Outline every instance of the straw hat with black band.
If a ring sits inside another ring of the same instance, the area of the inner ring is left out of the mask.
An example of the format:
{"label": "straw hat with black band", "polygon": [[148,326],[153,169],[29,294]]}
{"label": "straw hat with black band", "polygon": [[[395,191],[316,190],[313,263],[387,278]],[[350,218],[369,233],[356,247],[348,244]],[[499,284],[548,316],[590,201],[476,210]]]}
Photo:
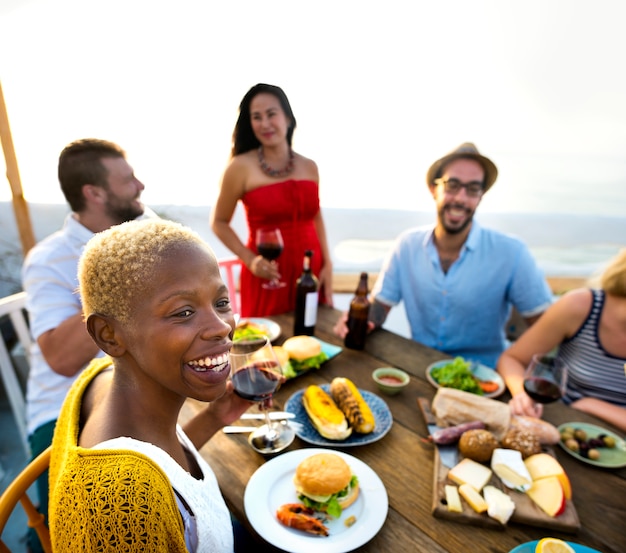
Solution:
{"label": "straw hat with black band", "polygon": [[427,173],[426,177],[426,181],[429,186],[435,184],[435,180],[441,176],[446,165],[457,159],[472,159],[478,161],[483,168],[485,173],[484,182],[484,193],[493,185],[496,180],[498,173],[496,165],[488,158],[480,154],[474,143],[466,142],[432,164]]}

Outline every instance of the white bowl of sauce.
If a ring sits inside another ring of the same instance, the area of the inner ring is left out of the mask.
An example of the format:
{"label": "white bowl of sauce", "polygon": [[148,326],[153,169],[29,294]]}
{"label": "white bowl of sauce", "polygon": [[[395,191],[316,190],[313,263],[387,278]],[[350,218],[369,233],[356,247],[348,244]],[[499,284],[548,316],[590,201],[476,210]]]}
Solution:
{"label": "white bowl of sauce", "polygon": [[382,367],[373,371],[372,376],[380,390],[390,395],[396,394],[408,385],[410,378],[408,374],[400,369],[389,367]]}

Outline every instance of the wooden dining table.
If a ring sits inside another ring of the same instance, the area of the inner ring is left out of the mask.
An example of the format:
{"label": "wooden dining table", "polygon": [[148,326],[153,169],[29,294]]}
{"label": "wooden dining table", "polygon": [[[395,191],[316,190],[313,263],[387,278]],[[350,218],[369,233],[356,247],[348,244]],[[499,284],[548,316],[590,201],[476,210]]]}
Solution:
{"label": "wooden dining table", "polygon": [[[313,370],[285,383],[274,398],[274,409],[281,409],[290,396],[311,384],[328,384],[336,376],[348,377],[359,388],[379,395],[388,406],[393,418],[392,427],[386,435],[374,443],[342,449],[340,442],[333,448],[352,455],[368,465],[382,480],[388,495],[388,513],[381,529],[372,539],[354,550],[364,552],[507,553],[520,544],[550,536],[585,545],[604,553],[626,553],[626,468],[606,469],[584,463],[554,445],[555,454],[571,481],[574,505],[580,520],[580,529],[572,533],[509,522],[503,529],[486,528],[435,517],[433,511],[434,448],[425,438],[429,432],[417,403],[417,397],[433,398],[436,390],[426,378],[425,371],[431,363],[447,358],[445,354],[381,328],[369,334],[364,351],[343,348],[340,354],[326,362],[319,370]],[[249,523],[244,507],[244,494],[249,480],[256,470],[273,458],[256,453],[249,444],[245,434],[226,434],[219,432],[200,451],[214,470],[224,497],[233,515],[261,540]],[[378,389],[372,378],[373,369],[392,366],[402,369],[411,375],[409,386],[397,395],[386,395]],[[555,425],[577,421],[600,425],[622,435],[607,423],[557,402],[546,406],[544,418]],[[344,347],[332,330],[341,313],[333,308],[320,306],[314,335],[325,342]],[[270,317],[281,326],[281,334],[275,343],[279,344],[293,334],[293,314]],[[183,410],[181,418],[189,417],[200,405],[190,399]],[[314,447],[297,437],[286,451]],[[280,544],[278,551],[289,551],[288,544]],[[509,400],[506,393],[497,399]],[[323,542],[319,542],[319,551],[324,551]]]}

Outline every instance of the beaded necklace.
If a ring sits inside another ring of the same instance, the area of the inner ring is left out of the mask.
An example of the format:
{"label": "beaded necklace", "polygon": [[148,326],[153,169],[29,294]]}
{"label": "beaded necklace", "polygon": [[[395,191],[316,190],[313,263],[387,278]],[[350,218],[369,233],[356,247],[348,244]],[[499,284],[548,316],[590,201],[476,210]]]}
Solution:
{"label": "beaded necklace", "polygon": [[294,166],[294,155],[293,150],[289,147],[289,159],[286,165],[283,169],[274,169],[267,164],[264,157],[263,152],[263,146],[259,146],[257,151],[258,155],[258,159],[260,164],[261,169],[267,176],[275,178],[288,176],[293,170]]}

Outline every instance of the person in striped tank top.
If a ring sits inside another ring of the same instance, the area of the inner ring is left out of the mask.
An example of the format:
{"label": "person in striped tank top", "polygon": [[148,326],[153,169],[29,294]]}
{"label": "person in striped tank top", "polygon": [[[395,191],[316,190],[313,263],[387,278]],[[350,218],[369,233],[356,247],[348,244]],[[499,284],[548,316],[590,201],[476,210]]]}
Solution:
{"label": "person in striped tank top", "polygon": [[513,414],[541,417],[543,406],[534,402],[523,390],[524,371],[534,354],[549,352],[558,347],[556,355],[564,361],[568,368],[567,389],[563,401],[570,406],[595,416],[626,432],[626,248],[610,262],[600,277],[598,287],[576,289],[568,292],[560,298],[511,346],[500,357],[497,366],[512,396],[510,404]]}

